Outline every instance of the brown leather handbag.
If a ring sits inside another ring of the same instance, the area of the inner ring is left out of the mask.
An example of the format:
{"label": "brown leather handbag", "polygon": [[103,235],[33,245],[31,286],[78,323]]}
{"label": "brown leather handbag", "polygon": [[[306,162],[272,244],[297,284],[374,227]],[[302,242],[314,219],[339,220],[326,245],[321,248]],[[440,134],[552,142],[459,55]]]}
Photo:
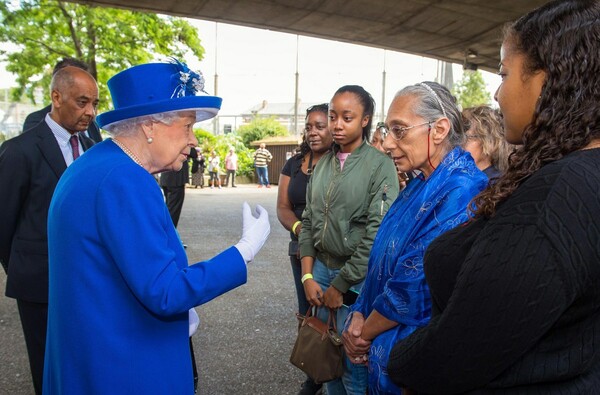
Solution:
{"label": "brown leather handbag", "polygon": [[306,315],[296,314],[300,323],[297,338],[289,361],[308,375],[313,380],[317,383],[321,383],[337,379],[343,375],[343,367],[342,363],[343,357],[342,339],[337,332],[335,314],[333,310],[329,309],[328,322],[324,323],[315,316],[317,307],[313,315],[313,308],[310,307]]}

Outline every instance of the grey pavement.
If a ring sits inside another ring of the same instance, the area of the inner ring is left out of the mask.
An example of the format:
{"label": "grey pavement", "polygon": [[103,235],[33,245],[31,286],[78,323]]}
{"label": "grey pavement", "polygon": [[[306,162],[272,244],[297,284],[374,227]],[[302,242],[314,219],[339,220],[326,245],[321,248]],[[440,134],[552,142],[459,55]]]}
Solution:
{"label": "grey pavement", "polygon": [[[211,395],[248,394],[296,394],[304,378],[303,374],[289,363],[289,356],[295,339],[296,325],[295,312],[296,306],[295,293],[287,250],[289,235],[277,220],[275,208],[276,204],[277,186],[258,189],[256,184],[240,184],[238,188],[204,189],[188,188],[179,225],[179,231],[183,241],[188,245],[187,253],[190,263],[208,259],[237,242],[241,235],[241,207],[244,200],[253,206],[262,204],[270,214],[271,234],[263,249],[249,266],[248,283],[197,308],[201,321],[198,331],[193,338],[199,374],[199,394]],[[26,351],[15,301],[4,296],[6,275],[0,270],[0,369],[0,395],[33,395]]]}

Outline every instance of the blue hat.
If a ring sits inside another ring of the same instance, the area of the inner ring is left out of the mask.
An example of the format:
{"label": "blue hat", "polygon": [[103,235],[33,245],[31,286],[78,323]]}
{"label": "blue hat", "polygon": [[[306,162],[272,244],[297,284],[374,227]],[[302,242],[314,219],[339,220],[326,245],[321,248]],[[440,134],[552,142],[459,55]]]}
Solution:
{"label": "blue hat", "polygon": [[108,130],[116,123],[124,120],[142,116],[173,111],[196,111],[196,123],[216,116],[221,106],[222,101],[221,97],[209,96],[204,90],[204,79],[201,73],[192,71],[184,64],[172,58],[170,63],[151,63],[134,66],[119,73],[109,79],[107,83],[115,109],[98,115],[96,119],[101,128]]}

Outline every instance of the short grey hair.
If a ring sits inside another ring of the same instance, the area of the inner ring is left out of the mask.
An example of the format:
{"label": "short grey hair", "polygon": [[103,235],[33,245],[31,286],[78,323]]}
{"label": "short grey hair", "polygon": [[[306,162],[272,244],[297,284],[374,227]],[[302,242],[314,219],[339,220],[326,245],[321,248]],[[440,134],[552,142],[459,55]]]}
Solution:
{"label": "short grey hair", "polygon": [[104,128],[112,137],[127,136],[131,136],[142,130],[142,125],[153,122],[160,122],[166,125],[170,125],[181,116],[179,111],[172,111],[170,112],[166,112],[148,115],[126,119],[106,126]]}
{"label": "short grey hair", "polygon": [[74,84],[74,78],[72,73],[70,69],[61,68],[53,75],[50,86],[50,90],[51,92],[55,90],[65,95],[66,89]]}
{"label": "short grey hair", "polygon": [[395,98],[405,96],[414,96],[419,99],[417,104],[414,109],[414,113],[428,121],[434,121],[442,117],[447,117],[450,122],[450,130],[447,138],[452,148],[462,145],[465,139],[464,127],[462,120],[461,112],[457,104],[456,98],[452,95],[448,89],[436,82],[427,81],[418,84],[407,86],[396,93]]}

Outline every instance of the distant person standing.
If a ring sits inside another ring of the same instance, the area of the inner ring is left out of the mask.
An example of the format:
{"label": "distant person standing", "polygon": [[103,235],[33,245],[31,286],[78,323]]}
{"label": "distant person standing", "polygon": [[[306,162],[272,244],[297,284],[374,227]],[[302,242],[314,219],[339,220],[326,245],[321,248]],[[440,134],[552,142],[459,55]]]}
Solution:
{"label": "distant person standing", "polygon": [[205,159],[203,154],[199,147],[194,147],[197,154],[196,158],[192,158],[192,165],[191,174],[192,184],[196,189],[199,185],[202,189],[204,186],[204,179],[205,163]]}
{"label": "distant person standing", "polygon": [[265,143],[261,143],[259,149],[253,154],[256,171],[258,178],[259,184],[258,188],[263,188],[261,187],[266,186],[266,188],[270,188],[268,176],[268,164],[272,159],[272,154],[264,147],[266,147]]}
{"label": "distant person standing", "polygon": [[[22,133],[34,127],[45,119],[46,114],[50,113],[52,105],[50,103],[49,105],[40,110],[29,114],[26,118],[23,126]],[[76,59],[67,57],[57,63],[54,67],[53,72],[53,77],[59,70],[69,66],[71,66],[79,68],[89,73],[89,69],[88,65],[81,61]],[[102,138],[98,127],[94,120],[88,125],[87,134],[94,142],[101,142]]]}
{"label": "distant person standing", "polygon": [[220,159],[215,150],[213,150],[209,159],[208,169],[209,173],[209,181],[210,187],[212,190],[216,184],[220,190],[221,188],[219,167],[220,169]]}
{"label": "distant person standing", "polygon": [[229,184],[230,175],[232,180],[231,184],[234,189],[236,187],[235,183],[235,179],[236,173],[238,166],[238,158],[233,147],[229,149],[229,153],[226,155],[225,162],[225,166],[227,175],[226,178],[225,186],[226,188]]}
{"label": "distant person standing", "polygon": [[[30,130],[3,143],[0,147],[0,201],[2,205],[0,212],[0,261],[7,275],[5,295],[16,300],[27,349],[34,388],[37,395],[42,394],[42,383],[48,311],[48,240],[47,223],[48,211],[55,187],[63,173],[80,155],[95,143],[83,133],[95,119],[98,100],[98,90],[96,82],[90,74],[78,67],[69,66],[58,70],[52,79],[51,88],[52,105],[50,113]],[[73,200],[73,209],[77,211],[80,201]]]}

